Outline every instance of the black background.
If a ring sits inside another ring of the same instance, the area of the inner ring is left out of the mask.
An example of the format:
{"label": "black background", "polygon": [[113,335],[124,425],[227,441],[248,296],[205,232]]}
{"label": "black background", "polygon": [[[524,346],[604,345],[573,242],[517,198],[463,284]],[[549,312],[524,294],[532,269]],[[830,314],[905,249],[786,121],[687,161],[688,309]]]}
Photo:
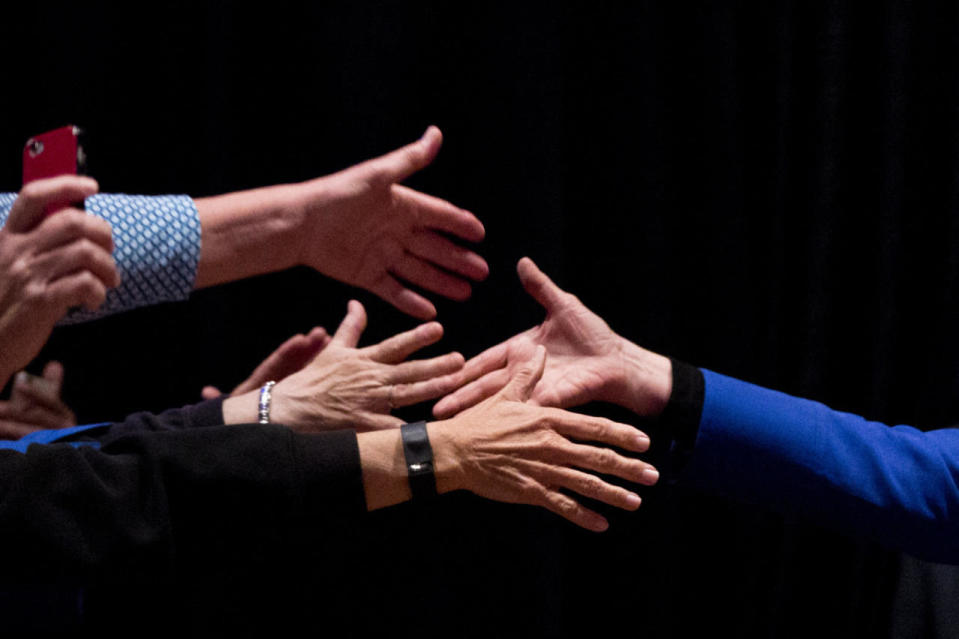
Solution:
{"label": "black background", "polygon": [[[454,348],[469,356],[541,320],[541,311],[520,289],[513,267],[526,254],[625,336],[653,350],[887,422],[936,427],[956,421],[959,203],[959,8],[952,2],[796,2],[471,3],[347,2],[321,3],[92,3],[18,9],[4,26],[0,189],[18,189],[21,145],[29,135],[74,121],[87,128],[91,170],[104,192],[212,194],[323,175],[416,139],[429,124],[439,124],[447,139],[435,164],[407,183],[476,212],[488,229],[481,250],[492,272],[467,303],[437,303],[448,336],[428,354]],[[664,485],[646,492],[639,514],[610,513],[613,528],[602,536],[581,532],[545,513],[457,496],[426,512],[400,508],[374,514],[360,529],[297,559],[297,569],[271,578],[302,578],[317,628],[335,610],[362,632],[400,626],[463,635],[599,636],[624,623],[641,636],[876,636],[927,633],[954,613],[921,590],[956,578],[812,523]],[[189,303],[152,308],[78,327],[60,328],[36,364],[58,357],[67,367],[66,396],[84,422],[193,402],[207,382],[231,388],[285,337],[317,325],[334,329],[353,295],[369,310],[368,341],[380,339],[416,323],[375,298],[303,269],[195,293]],[[604,407],[586,407],[625,419],[629,416]]]}

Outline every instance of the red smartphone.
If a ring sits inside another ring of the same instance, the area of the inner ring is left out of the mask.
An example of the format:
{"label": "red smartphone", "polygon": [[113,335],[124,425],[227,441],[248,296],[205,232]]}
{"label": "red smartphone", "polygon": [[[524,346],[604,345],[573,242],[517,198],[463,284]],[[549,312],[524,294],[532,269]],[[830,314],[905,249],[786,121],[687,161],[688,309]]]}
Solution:
{"label": "red smartphone", "polygon": [[74,125],[68,125],[30,138],[26,143],[23,150],[23,184],[39,179],[66,174],[84,173],[86,158],[80,139],[83,130]]}

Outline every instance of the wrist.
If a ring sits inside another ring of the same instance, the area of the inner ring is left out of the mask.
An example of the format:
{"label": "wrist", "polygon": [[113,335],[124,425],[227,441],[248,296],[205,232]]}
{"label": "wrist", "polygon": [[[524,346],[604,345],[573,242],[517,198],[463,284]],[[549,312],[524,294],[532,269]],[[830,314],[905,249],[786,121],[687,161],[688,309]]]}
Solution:
{"label": "wrist", "polygon": [[289,186],[288,204],[285,214],[291,226],[295,231],[290,239],[295,265],[304,265],[309,266],[315,261],[317,252],[317,237],[321,235],[315,228],[320,215],[317,209],[318,203],[326,202],[328,190],[324,178],[317,178]]}
{"label": "wrist", "polygon": [[620,365],[618,369],[611,402],[624,407],[643,417],[655,417],[661,414],[668,402],[672,391],[672,365],[670,359],[647,350],[621,337]]}
{"label": "wrist", "polygon": [[437,492],[441,494],[465,488],[464,474],[461,462],[462,457],[459,453],[453,434],[455,426],[451,427],[449,420],[427,422],[427,431],[433,452],[434,464],[434,471]]}
{"label": "wrist", "polygon": [[258,419],[258,407],[260,390],[258,389],[240,395],[234,396],[229,396],[223,401],[222,406],[223,420],[224,424],[247,424],[256,423]]}

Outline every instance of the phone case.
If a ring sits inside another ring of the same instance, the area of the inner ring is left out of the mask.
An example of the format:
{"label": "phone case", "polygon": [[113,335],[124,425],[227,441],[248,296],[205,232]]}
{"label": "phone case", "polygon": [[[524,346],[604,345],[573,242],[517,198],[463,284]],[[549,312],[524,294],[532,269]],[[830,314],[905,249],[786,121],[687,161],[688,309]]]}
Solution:
{"label": "phone case", "polygon": [[23,152],[23,184],[39,179],[66,174],[76,174],[82,171],[84,160],[83,149],[79,142],[80,129],[72,124],[32,137],[26,142]]}

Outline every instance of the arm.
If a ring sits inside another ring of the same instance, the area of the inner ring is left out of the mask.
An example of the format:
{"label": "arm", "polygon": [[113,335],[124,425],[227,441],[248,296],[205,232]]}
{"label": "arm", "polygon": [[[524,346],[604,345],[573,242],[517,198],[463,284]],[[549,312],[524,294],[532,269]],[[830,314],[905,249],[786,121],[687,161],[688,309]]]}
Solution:
{"label": "arm", "polygon": [[[270,425],[215,426],[219,399],[154,417],[143,413],[113,427],[99,439],[101,446],[35,445],[22,452],[0,449],[0,483],[4,508],[0,510],[0,541],[18,551],[8,558],[0,582],[58,579],[72,583],[166,570],[208,543],[235,545],[238,554],[251,543],[275,538],[276,531],[299,530],[308,535],[321,531],[330,515],[353,515],[409,500],[410,493],[399,433],[396,429],[357,434],[349,430],[307,435]],[[429,424],[439,493],[465,489],[492,500],[541,506],[593,531],[605,530],[606,520],[560,490],[565,490],[629,510],[639,507],[639,495],[601,480],[589,470],[649,485],[657,479],[654,468],[601,446],[605,444],[633,451],[645,451],[649,440],[632,426],[530,404],[526,399],[543,372],[546,351],[541,350],[499,393],[453,419]]]}
{"label": "arm", "polygon": [[522,284],[548,311],[543,324],[490,349],[467,362],[460,375],[461,388],[434,406],[436,416],[451,415],[494,392],[510,369],[517,367],[520,355],[541,344],[551,353],[543,383],[534,390],[533,399],[544,405],[571,406],[595,400],[616,403],[646,418],[663,416],[671,430],[676,452],[692,453],[683,478],[703,488],[778,509],[798,510],[846,531],[875,538],[895,548],[938,561],[959,562],[959,429],[948,429],[924,433],[907,426],[890,427],[811,402],[673,362],[619,336],[574,297],[562,291],[525,257],[518,266]]}
{"label": "arm", "polygon": [[[185,299],[192,290],[303,265],[348,284],[366,289],[414,317],[429,319],[437,314],[431,302],[407,286],[406,282],[445,297],[462,301],[471,295],[470,280],[483,280],[489,269],[482,257],[447,238],[477,243],[486,234],[482,224],[474,215],[447,202],[402,186],[399,182],[429,165],[439,151],[443,135],[432,126],[418,142],[334,174],[301,183],[261,188],[193,200],[186,196],[155,196],[101,195],[87,199],[87,211],[112,225],[117,247],[115,253],[124,284],[109,296],[97,313],[72,313],[67,322],[83,321],[144,305]],[[0,197],[0,224],[13,205],[15,197],[4,193]]]}
{"label": "arm", "polygon": [[437,127],[430,127],[419,141],[385,155],[328,176],[297,184],[276,186],[196,200],[204,236],[196,283],[198,288],[298,265],[306,265],[334,279],[369,290],[404,312],[424,320],[437,314],[432,303],[402,283],[408,282],[442,296],[458,300],[466,299],[472,293],[468,281],[485,279],[489,269],[481,257],[445,238],[444,234],[473,243],[484,238],[484,227],[474,215],[449,203],[399,185],[402,180],[432,163],[443,140]]}

